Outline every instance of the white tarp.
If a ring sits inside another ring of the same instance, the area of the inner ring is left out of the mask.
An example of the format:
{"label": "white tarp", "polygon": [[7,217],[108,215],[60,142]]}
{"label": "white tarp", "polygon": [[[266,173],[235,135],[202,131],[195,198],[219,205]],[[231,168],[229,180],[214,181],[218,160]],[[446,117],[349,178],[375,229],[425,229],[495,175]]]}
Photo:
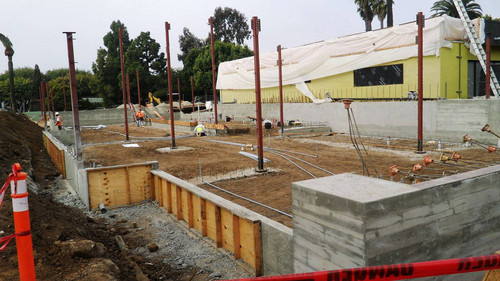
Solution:
{"label": "white tarp", "polygon": [[[324,41],[282,50],[283,68],[283,84],[287,85],[300,83],[308,80],[317,79],[351,71],[362,68],[387,63],[393,61],[402,60],[417,56],[417,47],[416,43],[417,26],[414,22],[402,25]],[[452,46],[451,41],[464,41],[467,35],[460,19],[453,18],[446,16],[442,16],[425,20],[424,37],[424,56],[434,55],[438,56],[440,48]],[[254,60],[252,56],[247,58],[221,63],[218,70],[216,89],[253,89],[255,85],[254,78]],[[277,52],[261,54],[260,58],[261,88],[278,87]],[[479,20],[474,20],[477,30],[481,35],[484,28],[484,21],[477,24]]]}
{"label": "white tarp", "polygon": [[300,83],[296,83],[295,86],[301,93],[311,99],[313,103],[318,104],[322,103],[331,102],[331,98],[319,99],[316,98],[312,93],[307,86],[308,85],[304,82],[298,82]]}

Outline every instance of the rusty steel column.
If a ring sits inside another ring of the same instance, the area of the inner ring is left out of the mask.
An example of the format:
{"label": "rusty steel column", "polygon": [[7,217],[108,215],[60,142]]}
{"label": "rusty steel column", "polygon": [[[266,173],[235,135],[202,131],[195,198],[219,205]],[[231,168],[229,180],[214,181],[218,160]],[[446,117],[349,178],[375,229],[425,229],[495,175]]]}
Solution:
{"label": "rusty steel column", "polygon": [[192,98],[192,112],[194,113],[195,108],[194,103],[195,103],[194,98],[194,85],[193,76],[191,76],[191,82]]}
{"label": "rusty steel column", "polygon": [[486,82],[485,87],[486,95],[486,99],[489,99],[490,97],[490,89],[491,69],[491,35],[489,32],[486,36],[486,66],[487,64],[486,71]]}
{"label": "rusty steel column", "polygon": [[283,134],[284,130],[284,125],[283,106],[283,97],[282,78],[282,64],[281,49],[281,45],[279,45],[277,46],[278,56],[278,62],[277,60],[279,71],[279,88],[280,108],[280,118],[281,130],[281,134]]}
{"label": "rusty steel column", "polygon": [[256,103],[256,120],[257,124],[258,144],[258,171],[264,171],[263,151],[262,126],[261,101],[261,96],[260,73],[259,50],[259,45],[258,36],[260,29],[260,20],[255,15],[252,19],[253,40],[254,50],[254,65],[255,81]]}
{"label": "rusty steel column", "polygon": [[171,134],[172,141],[171,148],[175,149],[176,148],[175,139],[175,130],[174,121],[173,102],[172,84],[171,73],[171,62],[170,53],[169,36],[170,24],[167,22],[165,22],[166,37],[166,41],[167,63],[168,84],[169,92],[169,98],[170,112]]}
{"label": "rusty steel column", "polygon": [[123,48],[123,39],[122,41],[123,33],[123,28],[119,28],[119,34],[120,54],[121,71],[122,81],[122,91],[124,108],[125,126],[126,136],[126,140],[129,141],[128,121],[127,108],[126,100],[127,100],[126,94],[125,75],[124,63]]}
{"label": "rusty steel column", "polygon": [[136,71],[137,86],[138,92],[138,99],[139,109],[141,109],[141,100],[140,85],[139,72],[137,69]]}
{"label": "rusty steel column", "polygon": [[417,152],[423,152],[423,36],[424,20],[422,12],[417,13],[418,37],[418,137]]}
{"label": "rusty steel column", "polygon": [[75,141],[75,150],[77,161],[81,161],[82,159],[81,139],[80,132],[79,112],[78,105],[78,99],[76,83],[76,78],[74,57],[73,42],[73,32],[62,32],[66,34],[67,39],[68,53],[69,65],[70,83],[73,118]]}
{"label": "rusty steel column", "polygon": [[46,115],[45,98],[45,82],[41,81],[40,83],[41,93],[41,105],[42,117],[44,121],[44,128],[46,132],[47,130],[47,122]]}
{"label": "rusty steel column", "polygon": [[211,47],[212,67],[212,82],[213,86],[214,104],[214,110],[215,124],[218,124],[217,105],[217,97],[216,86],[215,67],[215,62],[214,47],[213,28],[213,17],[210,17],[209,20],[211,31]]}
{"label": "rusty steel column", "polygon": [[66,102],[65,87],[65,75],[63,75],[62,78],[63,90],[64,106],[64,111],[66,111]]}

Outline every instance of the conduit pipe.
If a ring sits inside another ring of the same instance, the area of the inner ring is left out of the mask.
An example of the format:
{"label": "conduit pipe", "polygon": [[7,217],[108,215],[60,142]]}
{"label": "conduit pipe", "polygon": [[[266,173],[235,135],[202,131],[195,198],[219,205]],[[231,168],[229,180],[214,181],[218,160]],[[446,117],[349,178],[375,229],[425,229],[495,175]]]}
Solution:
{"label": "conduit pipe", "polygon": [[[203,181],[203,179],[201,179],[201,182],[210,186],[218,190],[226,193],[236,197],[247,201],[258,205],[276,212],[286,216],[292,218],[293,216],[280,210],[274,208],[261,203],[256,201],[239,195],[229,191],[221,188],[215,185],[208,182]],[[201,168],[201,163],[200,165],[200,170]],[[200,174],[201,176],[201,171]]]}
{"label": "conduit pipe", "polygon": [[296,157],[294,157],[294,156],[279,152],[269,151],[269,149],[264,149],[267,151],[273,153],[277,155],[285,155],[292,158],[302,162],[311,166],[315,168],[330,174],[333,175],[335,175],[335,173],[329,171],[313,164],[311,163]]}

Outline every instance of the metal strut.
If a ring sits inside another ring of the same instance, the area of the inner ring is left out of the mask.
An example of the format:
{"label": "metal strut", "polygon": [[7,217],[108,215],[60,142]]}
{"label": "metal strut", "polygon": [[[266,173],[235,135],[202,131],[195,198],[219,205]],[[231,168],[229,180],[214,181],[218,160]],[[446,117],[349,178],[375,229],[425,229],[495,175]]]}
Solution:
{"label": "metal strut", "polygon": [[[470,44],[474,51],[485,74],[487,73],[486,53],[481,44],[479,38],[474,29],[474,27],[471,21],[463,4],[462,0],[452,0],[460,16],[460,18],[465,28],[467,34],[470,40]],[[492,67],[490,67],[490,83],[492,91],[495,97],[498,98],[500,97],[500,86]]]}

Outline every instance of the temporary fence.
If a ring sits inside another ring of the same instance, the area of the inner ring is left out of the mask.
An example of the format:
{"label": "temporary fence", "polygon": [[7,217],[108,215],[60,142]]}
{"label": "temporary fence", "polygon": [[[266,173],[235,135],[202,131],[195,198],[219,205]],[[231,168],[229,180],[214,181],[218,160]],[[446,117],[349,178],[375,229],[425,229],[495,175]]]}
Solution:
{"label": "temporary fence", "polygon": [[18,262],[20,277],[20,281],[29,281],[36,280],[30,225],[28,198],[28,192],[26,180],[27,178],[27,174],[21,171],[21,167],[19,163],[15,163],[12,168],[12,172],[3,186],[0,191],[0,206],[3,200],[6,190],[9,184],[11,185],[11,191],[15,232],[16,233],[0,238],[0,251],[3,251],[14,237],[16,238]]}
{"label": "temporary fence", "polygon": [[273,280],[286,281],[366,281],[378,280],[382,281],[401,280],[443,275],[458,274],[470,272],[500,269],[500,255],[489,255],[483,256],[455,259],[390,265],[377,266],[360,268],[346,269],[295,274],[278,276],[236,279],[232,281],[269,281]]}

